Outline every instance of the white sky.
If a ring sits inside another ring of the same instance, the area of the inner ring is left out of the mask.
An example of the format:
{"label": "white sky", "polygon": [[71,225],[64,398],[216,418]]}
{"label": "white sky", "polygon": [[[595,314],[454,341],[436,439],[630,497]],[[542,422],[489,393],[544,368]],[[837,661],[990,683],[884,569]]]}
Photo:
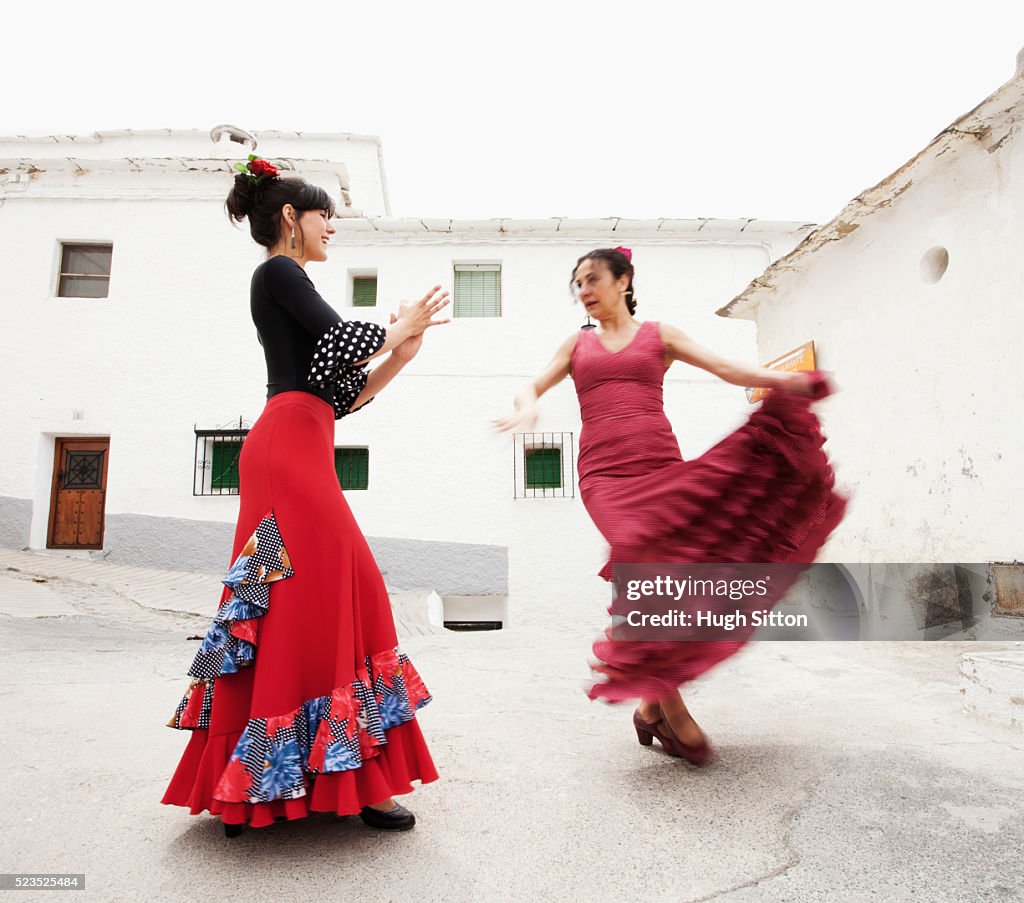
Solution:
{"label": "white sky", "polygon": [[80,133],[119,128],[207,128],[224,121],[246,128],[367,133],[381,135],[394,215],[475,217],[592,216],[750,217],[824,222],[853,197],[891,172],[1013,75],[1016,54],[1024,45],[1024,2],[1005,0],[723,2],[567,0],[374,2],[319,4],[65,2],[5,12],[0,67],[6,91],[0,110],[0,134]]}

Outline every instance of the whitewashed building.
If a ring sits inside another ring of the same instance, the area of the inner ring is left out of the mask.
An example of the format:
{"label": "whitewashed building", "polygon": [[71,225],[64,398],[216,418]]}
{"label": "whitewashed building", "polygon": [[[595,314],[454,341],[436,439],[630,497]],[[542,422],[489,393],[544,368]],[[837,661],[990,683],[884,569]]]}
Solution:
{"label": "whitewashed building", "polygon": [[[234,164],[258,141],[258,153],[328,188],[341,204],[330,260],[308,268],[313,282],[344,317],[384,322],[396,304],[440,283],[454,293],[454,323],[429,332],[422,353],[372,405],[337,424],[338,463],[349,501],[369,538],[392,590],[438,590],[450,620],[505,621],[533,608],[570,617],[604,597],[596,574],[605,549],[577,497],[574,460],[580,416],[570,382],[545,397],[539,434],[515,439],[493,432],[491,421],[507,412],[518,389],[545,366],[557,344],[583,322],[567,286],[576,258],[593,247],[632,246],[640,318],[670,321],[725,355],[754,361],[755,341],[750,325],[715,317],[713,311],[810,233],[810,225],[739,220],[424,220],[391,218],[379,141],[375,137],[264,132],[252,136],[224,128],[201,131],[115,132],[43,138],[0,138],[0,307],[5,325],[0,468],[0,545],[55,550],[159,567],[219,570],[226,566],[237,508],[231,453],[264,404],[266,370],[248,310],[248,277],[264,253],[222,211]],[[687,457],[696,455],[734,427],[748,411],[742,391],[678,366],[670,372],[665,401]]]}
{"label": "whitewashed building", "polygon": [[[842,391],[822,407],[833,458],[854,495],[847,519],[826,549],[831,559],[861,562],[1013,562],[1024,558],[1024,445],[1020,423],[1024,402],[1024,368],[1020,363],[1024,329],[1024,52],[1014,77],[963,117],[941,132],[927,148],[849,205],[756,279],[718,313],[756,322],[760,360],[768,361],[813,340],[819,366],[834,373]],[[1024,584],[1018,567],[994,568],[996,608],[1024,613]]]}

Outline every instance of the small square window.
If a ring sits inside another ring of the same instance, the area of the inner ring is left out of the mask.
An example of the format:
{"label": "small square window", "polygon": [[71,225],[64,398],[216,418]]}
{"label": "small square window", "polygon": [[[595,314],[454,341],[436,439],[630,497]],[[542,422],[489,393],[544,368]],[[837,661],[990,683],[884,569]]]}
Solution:
{"label": "small square window", "polygon": [[562,448],[527,448],[525,452],[525,477],[527,489],[547,489],[562,488]]}
{"label": "small square window", "polygon": [[212,445],[210,470],[211,476],[211,489],[216,493],[222,493],[234,494],[238,492],[239,484],[239,459],[243,442],[237,438],[226,440],[215,440]]}
{"label": "small square window", "polygon": [[108,297],[112,257],[112,244],[80,244],[64,243],[62,247],[60,270],[58,281],[57,297],[76,298],[104,298]]}
{"label": "small square window", "polygon": [[340,486],[344,490],[368,490],[368,448],[335,447],[335,467]]}
{"label": "small square window", "polygon": [[575,476],[574,472],[573,433],[569,432],[554,433],[523,433],[514,435],[514,498],[570,498],[574,496]]}
{"label": "small square window", "polygon": [[193,490],[194,496],[238,495],[240,485],[239,462],[243,444],[248,432],[248,427],[243,419],[239,418],[238,427],[234,429],[218,429],[205,430],[195,429],[195,456]]}
{"label": "small square window", "polygon": [[372,307],[376,306],[377,296],[377,276],[353,277],[352,305],[356,307]]}
{"label": "small square window", "polygon": [[500,264],[454,264],[454,294],[453,317],[501,317],[501,268]]}

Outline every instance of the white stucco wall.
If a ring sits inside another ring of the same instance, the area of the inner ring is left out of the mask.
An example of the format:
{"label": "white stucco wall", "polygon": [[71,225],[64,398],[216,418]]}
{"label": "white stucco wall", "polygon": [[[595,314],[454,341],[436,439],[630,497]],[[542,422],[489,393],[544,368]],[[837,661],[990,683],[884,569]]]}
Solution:
{"label": "white stucco wall", "polygon": [[[368,408],[338,423],[337,444],[370,447],[370,490],[347,495],[367,535],[432,541],[494,544],[509,547],[511,596],[520,614],[542,606],[570,617],[575,610],[592,612],[604,547],[578,499],[513,499],[512,440],[493,431],[489,421],[506,413],[517,390],[545,366],[554,348],[583,321],[567,287],[576,257],[593,247],[626,244],[633,246],[640,318],[670,321],[726,356],[755,359],[752,325],[716,318],[712,312],[804,234],[797,223],[770,229],[747,223],[575,221],[452,223],[376,220],[341,221],[329,262],[309,266],[314,283],[343,316],[383,322],[399,298],[415,298],[436,281],[451,288],[453,262],[494,261],[502,264],[503,317],[461,320],[430,332],[423,351],[401,378]],[[265,397],[265,368],[248,311],[248,277],[263,257],[244,229],[232,229],[221,207],[230,182],[226,172],[143,172],[34,176],[30,185],[9,185],[0,208],[0,247],[20,251],[4,253],[0,304],[7,327],[5,365],[13,388],[0,398],[0,497],[33,500],[30,546],[45,547],[55,436],[109,435],[111,439],[106,514],[231,523],[237,514],[236,498],[193,496],[194,425],[206,429],[257,419]],[[670,373],[665,400],[686,457],[697,455],[739,422],[748,410],[742,391],[677,365]],[[96,300],[54,298],[61,241],[110,241],[114,248],[109,298]],[[579,414],[570,382],[545,397],[539,430],[579,433]],[[379,307],[351,309],[350,270],[378,272]],[[12,156],[0,140],[0,159]],[[364,203],[353,189],[353,207]]]}
{"label": "white stucco wall", "polygon": [[[457,239],[346,245],[345,239],[313,277],[328,298],[341,296],[347,268],[377,267],[381,300],[417,297],[435,281],[450,287],[453,261],[502,261],[503,318],[460,319],[430,332],[422,352],[397,383],[369,407],[338,424],[339,442],[371,447],[371,483],[393,473],[396,483],[349,495],[350,502],[368,534],[508,545],[512,599],[519,608],[591,606],[604,591],[596,576],[605,547],[578,499],[514,499],[512,439],[493,432],[490,421],[510,411],[512,399],[522,386],[545,367],[558,344],[580,327],[583,317],[568,292],[569,275],[578,256],[593,247],[624,242],[633,246],[639,318],[672,322],[724,354],[754,360],[754,338],[749,326],[714,318],[710,299],[725,297],[766,262],[765,250],[755,246],[647,244],[624,238],[581,237],[577,240],[467,241]],[[669,373],[665,400],[686,457],[698,455],[737,423],[748,411],[742,391],[714,381],[702,372],[678,366]],[[571,382],[566,381],[544,397],[538,431],[579,433],[579,412]]]}
{"label": "white stucco wall", "polygon": [[[1012,121],[1021,122],[1020,108],[1010,108],[1007,140],[952,136],[950,150],[929,155],[893,179],[893,200],[857,220],[856,230],[791,264],[793,272],[780,277],[775,291],[754,294],[760,356],[765,361],[813,338],[821,368],[832,371],[842,391],[822,406],[829,445],[839,472],[854,493],[850,514],[825,551],[836,561],[986,561],[1024,558],[1024,457],[1019,414],[1024,396],[1024,370],[1019,363],[1024,333],[1024,146]],[[921,259],[935,246],[948,250],[949,268],[934,285],[922,276]]]}

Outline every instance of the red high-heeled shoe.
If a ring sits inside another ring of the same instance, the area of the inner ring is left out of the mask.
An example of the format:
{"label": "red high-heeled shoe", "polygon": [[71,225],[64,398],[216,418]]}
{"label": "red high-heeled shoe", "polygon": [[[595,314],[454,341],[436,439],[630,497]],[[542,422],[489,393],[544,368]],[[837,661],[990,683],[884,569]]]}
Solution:
{"label": "red high-heeled shoe", "polygon": [[[667,721],[663,718],[656,722],[647,722],[639,716],[638,709],[633,716],[633,724],[636,730],[639,743],[644,746],[651,746],[655,737],[659,740],[665,752],[671,756],[681,758],[696,766],[703,766],[711,764],[715,758],[714,750],[704,737],[699,744],[686,744],[676,737]],[[660,729],[664,725],[665,730]]]}

